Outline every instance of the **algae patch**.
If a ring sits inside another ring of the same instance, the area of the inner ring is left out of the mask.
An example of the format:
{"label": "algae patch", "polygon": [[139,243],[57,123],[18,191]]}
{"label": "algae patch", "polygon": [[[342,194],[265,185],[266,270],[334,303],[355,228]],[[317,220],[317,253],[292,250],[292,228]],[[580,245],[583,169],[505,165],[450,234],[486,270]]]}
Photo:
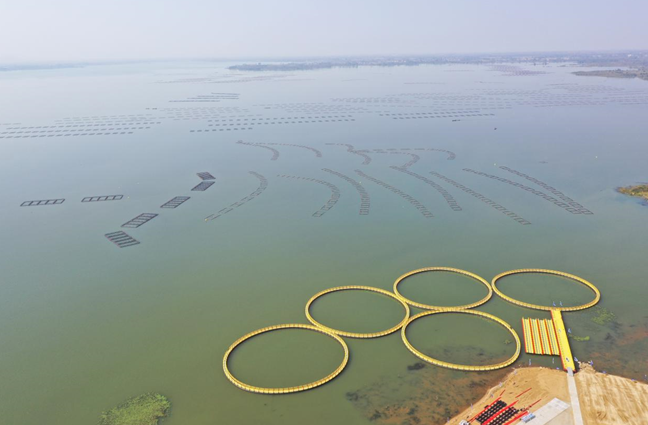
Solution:
{"label": "algae patch", "polygon": [[160,394],[151,393],[148,393],[129,399],[123,403],[107,411],[102,413],[99,425],[157,425],[160,418],[164,418],[171,406],[170,401],[164,396]]}
{"label": "algae patch", "polygon": [[588,341],[590,340],[590,336],[586,336],[582,337],[578,336],[574,336],[570,334],[569,337],[570,338],[571,338],[575,341]]}
{"label": "algae patch", "polygon": [[601,307],[597,307],[593,309],[594,316],[590,319],[595,323],[600,325],[604,325],[608,323],[612,322],[616,319],[616,315],[605,308]]}

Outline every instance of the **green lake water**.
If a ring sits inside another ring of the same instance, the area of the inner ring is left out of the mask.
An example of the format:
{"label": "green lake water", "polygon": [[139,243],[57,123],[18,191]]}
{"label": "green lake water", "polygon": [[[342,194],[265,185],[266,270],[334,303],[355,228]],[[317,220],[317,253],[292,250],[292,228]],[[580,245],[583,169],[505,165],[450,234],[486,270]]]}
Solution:
{"label": "green lake water", "polygon": [[[597,369],[643,380],[647,373],[648,328],[646,267],[648,207],[613,190],[618,186],[647,181],[648,85],[645,81],[575,77],[570,67],[537,67],[546,74],[510,77],[485,66],[436,66],[342,69],[289,73],[233,73],[221,62],[90,66],[82,69],[0,72],[0,270],[0,422],[10,424],[84,425],[96,423],[101,412],[143,392],[161,392],[174,403],[166,425],[379,423],[413,400],[429,409],[419,419],[437,423],[482,394],[484,388],[501,378],[501,372],[471,374],[432,367],[410,370],[418,360],[404,346],[398,333],[372,340],[346,339],[352,356],[344,373],[329,383],[311,391],[283,396],[249,394],[233,386],[222,373],[222,356],[232,342],[255,329],[279,323],[306,323],[304,305],[312,295],[331,286],[364,285],[391,290],[395,279],[410,270],[436,265],[466,269],[489,280],[498,273],[515,268],[548,268],[576,274],[594,283],[602,292],[601,306],[616,315],[611,323],[595,324],[598,309],[563,314],[574,335],[591,339],[571,342],[576,357],[593,361]],[[242,381],[261,386],[290,386],[318,379],[335,369],[343,357],[338,343],[322,335],[298,329],[266,333],[241,346],[232,356],[231,369]],[[515,351],[504,328],[478,317],[449,314],[420,319],[407,330],[412,343],[426,354],[450,361],[480,364],[502,361]],[[404,310],[397,302],[373,293],[349,291],[327,295],[313,304],[313,317],[330,327],[368,333],[388,328],[402,320]],[[405,296],[428,304],[453,305],[475,302],[486,294],[485,288],[471,279],[446,273],[429,273],[408,278],[400,287]],[[550,276],[518,275],[503,279],[498,286],[508,294],[534,303],[574,305],[591,300],[591,292],[570,281]],[[595,214],[573,214],[534,194],[508,184],[464,171],[468,168],[514,181],[554,196],[532,182],[498,168],[500,164],[530,175],[560,190]],[[456,153],[454,161],[442,152],[410,150],[421,158],[408,169],[435,182],[453,196],[462,211],[454,211],[434,187],[392,168],[413,159],[408,155],[369,152],[372,162],[329,143],[353,145],[356,150],[434,148]],[[509,321],[522,337],[521,317],[549,318],[549,313],[516,307],[495,297],[479,309]],[[496,202],[532,223],[523,226],[470,194],[429,173],[435,171]],[[331,169],[358,181],[371,197],[369,215],[360,215],[360,195],[350,183],[321,169]],[[267,178],[267,188],[259,195],[210,222],[204,219],[248,196],[260,186],[252,171]],[[425,217],[408,200],[355,173],[356,169],[397,189],[423,204],[435,217]],[[320,217],[313,216],[332,196],[326,185],[279,175],[304,177],[328,182],[339,188],[340,200]],[[121,250],[103,236],[121,229],[142,243]],[[560,366],[549,357],[522,355],[515,365]],[[160,214],[138,229],[119,227],[142,212]],[[191,191],[203,170],[214,174],[215,184],[204,192]],[[93,128],[132,128],[132,134],[88,135]],[[66,198],[61,205],[20,207],[23,201]],[[82,197],[123,194],[121,201],[81,203]],[[192,197],[174,210],[159,207],[175,195]],[[238,93],[216,102],[189,102],[215,93]],[[280,153],[275,161],[268,149],[238,143],[267,143]],[[77,136],[56,136],[55,130],[76,130]],[[284,144],[309,146],[322,152],[318,158],[313,151]]]}

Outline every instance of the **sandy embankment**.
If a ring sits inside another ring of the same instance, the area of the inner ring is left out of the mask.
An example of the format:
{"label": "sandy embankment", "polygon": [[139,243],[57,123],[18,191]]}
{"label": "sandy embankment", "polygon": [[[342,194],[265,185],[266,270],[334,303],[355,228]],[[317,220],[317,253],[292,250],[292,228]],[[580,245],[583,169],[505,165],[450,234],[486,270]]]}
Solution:
{"label": "sandy embankment", "polygon": [[[648,425],[648,385],[625,378],[599,373],[587,364],[583,364],[581,370],[575,375],[584,425]],[[516,369],[505,377],[502,383],[490,389],[487,394],[462,413],[451,419],[450,424],[457,424],[463,419],[470,419],[498,397],[503,391],[502,400],[509,404],[519,398],[515,408],[526,407],[540,399],[531,409],[532,413],[554,398],[557,398],[571,404],[567,383],[567,376],[565,372],[554,369],[531,367]],[[549,422],[550,425],[573,425],[573,413],[571,407]]]}

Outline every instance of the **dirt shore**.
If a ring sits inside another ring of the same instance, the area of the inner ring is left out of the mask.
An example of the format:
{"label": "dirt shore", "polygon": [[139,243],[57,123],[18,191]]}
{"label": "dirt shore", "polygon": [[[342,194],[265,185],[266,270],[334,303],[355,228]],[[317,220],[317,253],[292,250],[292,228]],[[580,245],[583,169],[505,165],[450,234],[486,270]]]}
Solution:
{"label": "dirt shore", "polygon": [[[597,372],[587,364],[582,364],[579,372],[575,375],[584,425],[648,425],[648,385],[625,378]],[[571,405],[571,401],[568,390],[566,373],[560,370],[533,367],[516,369],[509,373],[501,383],[492,388],[478,401],[472,406],[450,420],[449,424],[459,424],[461,420],[468,420],[501,395],[502,399],[509,404],[517,400],[516,408],[526,408],[537,402],[530,410],[532,412],[540,408],[555,397]],[[547,424],[553,425],[573,425],[573,413],[571,407]]]}

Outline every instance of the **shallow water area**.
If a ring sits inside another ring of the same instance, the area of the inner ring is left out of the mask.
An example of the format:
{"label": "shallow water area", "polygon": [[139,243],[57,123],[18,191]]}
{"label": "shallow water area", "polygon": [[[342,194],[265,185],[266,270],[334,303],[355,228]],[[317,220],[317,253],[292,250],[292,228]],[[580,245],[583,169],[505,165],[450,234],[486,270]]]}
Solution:
{"label": "shallow water area", "polygon": [[441,361],[462,365],[470,365],[479,366],[499,363],[511,357],[515,351],[515,344],[514,337],[505,329],[501,325],[486,318],[458,313],[445,313],[441,314],[435,314],[418,319],[407,327],[407,338],[414,347],[425,355]]}

